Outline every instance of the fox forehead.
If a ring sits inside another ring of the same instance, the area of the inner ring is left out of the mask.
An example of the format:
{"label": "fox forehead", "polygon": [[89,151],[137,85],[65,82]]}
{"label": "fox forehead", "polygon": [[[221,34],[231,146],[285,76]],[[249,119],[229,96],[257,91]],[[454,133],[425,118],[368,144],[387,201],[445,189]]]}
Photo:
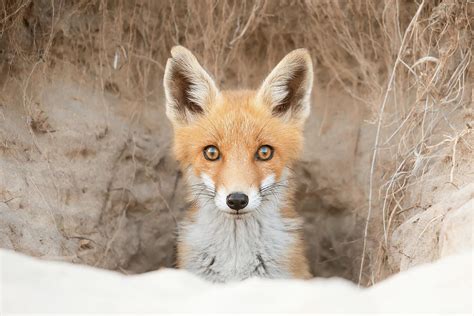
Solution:
{"label": "fox forehead", "polygon": [[258,104],[255,98],[255,91],[243,91],[222,91],[214,104],[210,106],[208,111],[192,124],[175,127],[175,155],[184,165],[195,165],[197,160],[202,161],[202,151],[206,146],[211,145],[218,147],[223,159],[227,161],[233,160],[244,164],[247,160],[252,160],[258,148],[263,145],[271,145],[274,149],[276,158],[266,166],[276,168],[275,162],[282,167],[291,163],[297,158],[301,149],[302,141],[302,126],[296,122],[285,122],[273,116],[268,107]]}

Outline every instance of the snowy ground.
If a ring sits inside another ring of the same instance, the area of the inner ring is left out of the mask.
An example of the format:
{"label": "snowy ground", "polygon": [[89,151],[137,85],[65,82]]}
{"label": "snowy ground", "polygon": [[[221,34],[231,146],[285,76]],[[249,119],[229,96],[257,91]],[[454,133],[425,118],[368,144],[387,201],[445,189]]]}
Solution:
{"label": "snowy ground", "polygon": [[434,263],[422,265],[398,274],[368,289],[359,289],[354,285],[343,279],[314,279],[310,281],[286,280],[271,280],[251,279],[243,282],[225,285],[210,284],[184,271],[168,269],[132,276],[126,276],[118,273],[70,263],[44,261],[6,250],[0,250],[2,313],[30,313],[121,312],[255,312],[433,312],[472,313],[472,261],[474,252],[470,251],[442,259]]}

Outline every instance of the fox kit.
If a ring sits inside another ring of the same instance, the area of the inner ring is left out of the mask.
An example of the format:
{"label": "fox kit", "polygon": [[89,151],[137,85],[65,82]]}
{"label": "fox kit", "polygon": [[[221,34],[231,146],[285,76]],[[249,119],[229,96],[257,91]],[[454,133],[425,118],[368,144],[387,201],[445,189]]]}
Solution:
{"label": "fox kit", "polygon": [[174,151],[189,184],[191,206],[179,229],[177,263],[179,268],[183,268],[214,282],[241,280],[254,276],[270,278],[309,278],[310,274],[304,252],[300,220],[295,212],[293,202],[294,188],[290,177],[292,168],[302,149],[303,125],[310,112],[310,96],[313,78],[312,61],[306,49],[295,50],[286,56],[267,77],[257,91],[220,91],[211,77],[201,66],[193,54],[184,47],[176,46],[172,50],[165,69],[164,82],[167,115],[174,127]]}

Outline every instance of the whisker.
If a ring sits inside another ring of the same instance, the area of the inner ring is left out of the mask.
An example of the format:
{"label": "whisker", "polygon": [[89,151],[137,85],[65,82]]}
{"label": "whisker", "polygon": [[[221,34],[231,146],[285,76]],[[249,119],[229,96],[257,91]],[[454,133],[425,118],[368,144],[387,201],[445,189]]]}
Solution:
{"label": "whisker", "polygon": [[260,189],[260,193],[262,196],[267,194],[268,193],[272,193],[272,191],[274,192],[280,189],[288,188],[288,182],[285,180],[277,182],[265,186]]}

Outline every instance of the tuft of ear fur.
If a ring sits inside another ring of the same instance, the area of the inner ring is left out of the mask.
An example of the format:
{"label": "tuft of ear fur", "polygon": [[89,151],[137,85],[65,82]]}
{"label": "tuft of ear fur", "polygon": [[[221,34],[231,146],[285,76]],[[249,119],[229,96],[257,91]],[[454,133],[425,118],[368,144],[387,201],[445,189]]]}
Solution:
{"label": "tuft of ear fur", "polygon": [[309,52],[305,49],[296,49],[284,57],[266,78],[257,92],[257,103],[270,107],[273,115],[281,118],[285,121],[296,120],[302,122],[308,117],[310,110],[310,98],[313,81],[313,68],[311,58]]}
{"label": "tuft of ear fur", "polygon": [[173,124],[188,124],[207,111],[210,105],[215,102],[216,98],[218,97],[219,91],[210,75],[201,66],[194,55],[187,49],[181,46],[174,46],[171,50],[172,57],[167,60],[164,76],[164,87],[166,99],[166,114]]}

